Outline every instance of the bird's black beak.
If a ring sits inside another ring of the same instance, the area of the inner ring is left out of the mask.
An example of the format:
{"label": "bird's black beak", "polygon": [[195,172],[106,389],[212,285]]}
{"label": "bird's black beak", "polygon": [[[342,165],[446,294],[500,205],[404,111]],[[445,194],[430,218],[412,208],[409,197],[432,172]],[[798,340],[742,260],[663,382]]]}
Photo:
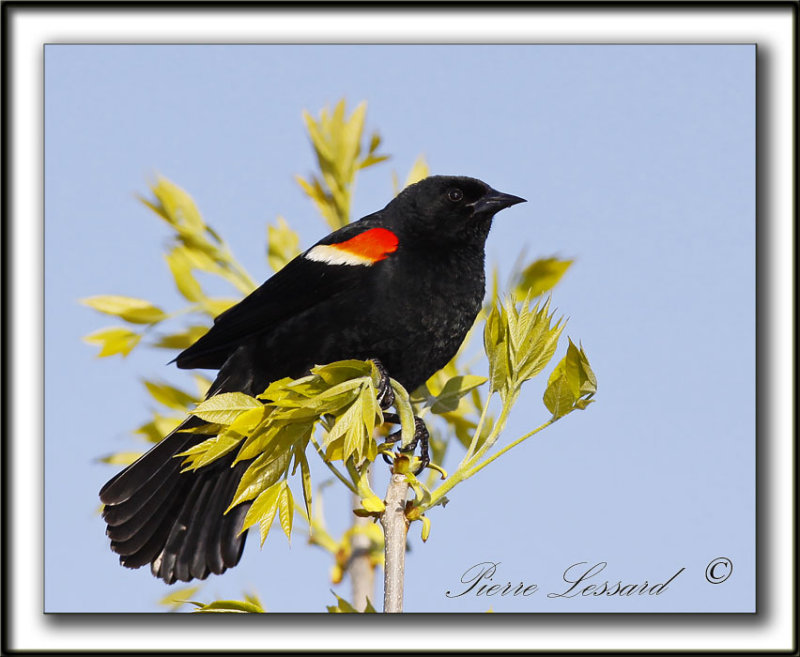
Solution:
{"label": "bird's black beak", "polygon": [[483,197],[474,203],[474,214],[492,214],[516,204],[526,202],[526,199],[513,195],[501,192],[490,188]]}

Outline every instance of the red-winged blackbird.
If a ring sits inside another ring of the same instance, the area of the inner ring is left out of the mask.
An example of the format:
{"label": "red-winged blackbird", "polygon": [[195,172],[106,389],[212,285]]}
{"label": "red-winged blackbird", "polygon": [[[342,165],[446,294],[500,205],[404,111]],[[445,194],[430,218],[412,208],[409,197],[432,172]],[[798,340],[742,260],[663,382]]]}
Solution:
{"label": "red-winged blackbird", "polygon": [[[378,360],[392,377],[410,391],[421,385],[453,357],[481,307],[485,289],[484,246],[495,212],[525,200],[496,191],[478,179],[435,175],[408,187],[383,209],[333,232],[293,260],[242,301],[217,317],[211,330],[176,358],[178,368],[207,368],[220,370],[207,395],[238,390],[254,396],[263,392],[270,382],[287,376],[298,378],[314,366],[344,359]],[[241,462],[231,469],[233,454],[196,471],[181,473],[181,459],[174,456],[209,437],[180,430],[204,423],[192,416],[176,430],[108,482],[100,492],[110,544],[124,566],[136,568],[151,562],[151,573],[169,583],[220,574],[239,562],[247,534],[238,534],[250,504],[245,502],[223,515],[249,462]]]}

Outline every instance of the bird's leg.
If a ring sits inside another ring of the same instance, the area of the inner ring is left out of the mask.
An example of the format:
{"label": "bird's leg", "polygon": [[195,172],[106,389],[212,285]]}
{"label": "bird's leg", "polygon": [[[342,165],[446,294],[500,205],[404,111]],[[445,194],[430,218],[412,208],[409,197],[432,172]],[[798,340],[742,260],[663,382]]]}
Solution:
{"label": "bird's leg", "polygon": [[[415,416],[415,430],[414,437],[407,447],[399,451],[413,453],[419,443],[420,449],[420,465],[414,474],[421,472],[430,463],[429,448],[429,432],[425,424],[420,418]],[[377,400],[382,411],[386,410],[394,404],[395,396],[391,386],[388,372],[380,360],[373,358],[372,360],[380,376],[377,394]],[[393,424],[400,424],[400,417],[395,413],[383,413],[384,421]],[[401,431],[397,431],[386,437],[385,443],[390,444],[400,440]],[[384,454],[384,460],[391,463],[390,459]]]}
{"label": "bird's leg", "polygon": [[[412,440],[407,447],[399,449],[402,452],[409,452],[413,453],[419,443],[420,448],[420,465],[413,474],[419,474],[430,463],[429,446],[429,432],[425,424],[421,418],[414,416],[415,432]],[[400,424],[400,419],[398,415],[394,413],[383,413],[384,421],[393,424]],[[390,444],[399,441],[401,437],[401,430],[398,430],[386,437],[385,443]],[[391,462],[384,453],[384,459],[391,464]]]}
{"label": "bird's leg", "polygon": [[389,375],[380,360],[376,359],[371,359],[375,366],[378,372],[380,377],[377,394],[377,400],[382,411],[386,410],[392,406],[395,398],[394,393],[391,387]]}

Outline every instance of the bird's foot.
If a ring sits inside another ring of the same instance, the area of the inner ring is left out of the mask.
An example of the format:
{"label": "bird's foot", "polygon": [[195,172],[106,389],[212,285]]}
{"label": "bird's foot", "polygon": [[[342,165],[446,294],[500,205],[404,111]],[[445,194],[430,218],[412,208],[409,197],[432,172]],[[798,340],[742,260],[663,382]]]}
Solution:
{"label": "bird's foot", "polygon": [[[413,453],[419,444],[420,449],[419,464],[413,473],[417,475],[428,466],[430,462],[429,445],[429,432],[423,420],[415,415],[415,432],[412,441],[404,448],[398,449],[402,453]],[[384,444],[392,444],[398,442],[401,438],[401,429],[392,433],[387,436]],[[398,415],[393,413],[384,413],[384,421],[393,424],[400,424],[400,419]],[[387,463],[393,463],[384,452],[383,456]]]}
{"label": "bird's foot", "polygon": [[382,411],[386,410],[392,406],[395,400],[394,392],[391,386],[389,374],[379,359],[371,359],[377,370],[380,378],[377,388],[377,400]]}
{"label": "bird's foot", "polygon": [[[429,432],[425,424],[420,418],[415,416],[415,432],[412,441],[404,448],[399,448],[401,453],[413,453],[419,444],[420,449],[419,464],[413,474],[418,474],[430,464],[429,445]],[[379,382],[377,388],[377,401],[382,411],[386,411],[394,404],[395,398],[388,373],[381,361],[377,359],[371,359],[374,364],[379,375]],[[400,424],[400,417],[395,413],[383,413],[385,423]],[[387,436],[384,444],[392,444],[399,441],[401,437],[401,431],[399,430]],[[391,459],[384,453],[384,460],[391,464]]]}

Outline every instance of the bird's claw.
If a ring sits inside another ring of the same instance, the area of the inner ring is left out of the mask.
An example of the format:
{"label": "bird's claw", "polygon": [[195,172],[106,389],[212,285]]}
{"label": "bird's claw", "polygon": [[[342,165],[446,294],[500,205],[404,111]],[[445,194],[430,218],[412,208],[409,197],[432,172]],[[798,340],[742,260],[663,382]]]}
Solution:
{"label": "bird's claw", "polygon": [[[430,463],[429,446],[429,432],[425,424],[420,418],[415,416],[415,432],[412,441],[404,448],[400,448],[400,452],[413,454],[418,444],[420,447],[419,465],[413,474],[418,474]],[[382,411],[386,411],[394,404],[395,396],[388,373],[381,361],[377,359],[371,359],[379,375],[376,398]],[[400,424],[400,417],[395,413],[383,413],[384,421],[393,424]],[[401,437],[401,431],[399,430],[387,436],[384,444],[392,444],[399,441]],[[393,464],[388,454],[383,453],[383,458],[387,463]]]}
{"label": "bird's claw", "polygon": [[394,404],[395,398],[388,373],[379,359],[372,359],[380,378],[377,388],[377,400],[382,411],[386,410]]}
{"label": "bird's claw", "polygon": [[[398,449],[402,453],[413,453],[419,444],[420,449],[419,464],[413,473],[417,475],[428,466],[430,462],[429,445],[429,432],[425,424],[421,418],[414,416],[415,432],[413,438],[406,447]],[[385,440],[384,444],[392,444],[401,440],[401,429],[388,435]],[[400,422],[399,415],[386,413],[384,416],[384,421],[396,424]],[[383,453],[383,457],[386,462],[390,464],[393,462],[386,453]]]}

